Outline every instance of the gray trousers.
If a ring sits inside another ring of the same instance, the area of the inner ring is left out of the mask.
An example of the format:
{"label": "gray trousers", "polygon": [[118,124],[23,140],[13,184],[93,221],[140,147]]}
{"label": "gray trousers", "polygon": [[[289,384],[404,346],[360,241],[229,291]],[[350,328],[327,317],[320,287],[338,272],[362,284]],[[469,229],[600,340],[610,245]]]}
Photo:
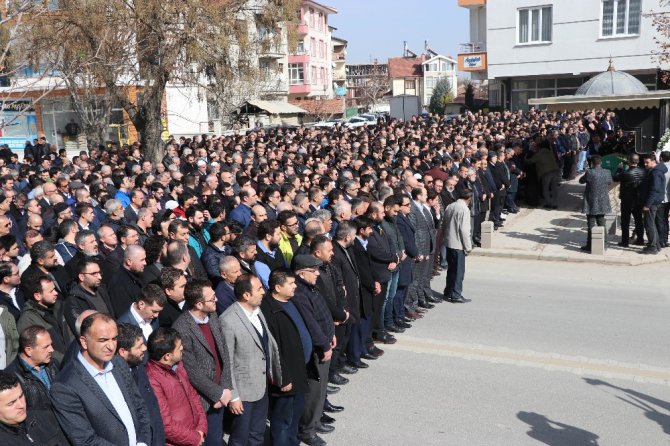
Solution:
{"label": "gray trousers", "polygon": [[301,436],[309,437],[316,434],[316,429],[320,423],[320,419],[322,415],[325,401],[327,394],[326,392],[328,383],[329,375],[330,360],[324,363],[317,362],[317,369],[319,377],[319,381],[308,379],[308,384],[305,396],[305,402],[304,411],[300,421],[299,432]]}
{"label": "gray trousers", "polygon": [[430,289],[430,280],[432,277],[432,258],[428,257],[430,259],[419,262],[412,263],[412,281],[407,290],[405,305],[406,310],[414,312],[420,302],[424,302],[427,295],[425,290],[426,286],[426,278],[428,278],[428,289]]}
{"label": "gray trousers", "polygon": [[553,171],[555,172],[550,172],[542,176],[541,179],[543,197],[545,205],[554,206],[558,206],[558,189],[560,178],[560,171]]}

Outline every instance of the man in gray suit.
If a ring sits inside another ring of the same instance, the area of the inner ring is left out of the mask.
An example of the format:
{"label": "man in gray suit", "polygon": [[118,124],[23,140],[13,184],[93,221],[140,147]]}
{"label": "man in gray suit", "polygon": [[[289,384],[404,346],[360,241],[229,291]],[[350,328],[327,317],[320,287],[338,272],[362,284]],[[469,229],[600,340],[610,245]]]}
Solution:
{"label": "man in gray suit", "polygon": [[428,195],[424,188],[418,187],[411,190],[411,210],[408,218],[415,230],[415,242],[419,254],[412,266],[412,283],[408,286],[406,305],[411,311],[415,311],[417,306],[429,310],[437,300],[433,298],[430,289],[430,280],[432,276],[432,254],[436,246],[434,223],[429,211],[424,205]]}
{"label": "man in gray suit", "polygon": [[219,320],[216,316],[216,297],[210,282],[206,280],[194,279],[186,285],[184,292],[185,310],[172,325],[181,335],[183,347],[183,363],[192,385],[198,393],[207,417],[208,430],[204,446],[219,446],[223,445],[223,409],[231,399],[232,380],[230,358],[223,336]]}
{"label": "man in gray suit", "polygon": [[117,341],[117,325],[111,317],[102,313],[95,313],[82,321],[80,341],[81,350],[76,357],[62,369],[51,387],[51,394],[54,410],[63,430],[73,444],[86,444],[128,446],[146,446],[152,444],[151,425],[147,410],[127,365],[122,358],[115,356]]}
{"label": "man in gray suit", "polygon": [[[260,310],[260,306],[265,291],[261,281],[255,276],[246,273],[236,280],[234,291],[237,302],[229,307],[220,317],[223,334],[230,358],[230,363],[233,386],[232,399],[228,405],[228,409],[234,416],[232,421],[230,436],[228,446],[247,445],[263,445],[269,402],[268,385],[274,378],[281,379],[279,364],[279,355],[275,341]],[[291,391],[291,384],[281,391]],[[281,383],[273,383],[279,386]]]}
{"label": "man in gray suit", "polygon": [[587,225],[588,229],[586,245],[580,248],[584,251],[591,252],[591,234],[593,226],[605,226],[605,214],[610,213],[611,209],[608,186],[612,181],[612,176],[609,170],[603,169],[601,165],[602,161],[600,156],[594,155],[591,160],[594,167],[588,170],[578,181],[582,184],[587,184],[584,193],[583,208],[582,212],[587,215]]}

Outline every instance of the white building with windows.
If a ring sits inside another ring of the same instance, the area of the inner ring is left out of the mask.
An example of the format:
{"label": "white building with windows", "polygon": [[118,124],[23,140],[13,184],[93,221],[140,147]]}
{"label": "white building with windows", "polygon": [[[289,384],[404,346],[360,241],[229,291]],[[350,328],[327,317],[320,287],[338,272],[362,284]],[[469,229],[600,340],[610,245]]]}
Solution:
{"label": "white building with windows", "polygon": [[657,89],[657,64],[652,55],[658,44],[653,40],[656,33],[650,13],[660,11],[659,2],[654,0],[458,0],[459,5],[470,10],[470,41],[459,55],[459,69],[473,72],[477,77],[489,79],[489,105],[517,109],[527,109],[529,99],[574,94],[577,88],[592,76],[607,69],[610,57],[617,70],[625,71],[640,79],[650,90]]}

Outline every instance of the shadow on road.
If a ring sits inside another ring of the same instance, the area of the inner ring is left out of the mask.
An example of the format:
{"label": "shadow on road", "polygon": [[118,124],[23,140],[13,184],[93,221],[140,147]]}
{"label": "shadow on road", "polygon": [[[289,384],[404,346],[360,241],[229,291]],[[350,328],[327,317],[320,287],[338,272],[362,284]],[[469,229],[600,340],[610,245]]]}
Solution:
{"label": "shadow on road", "polygon": [[521,411],[517,415],[518,419],[528,424],[530,429],[527,433],[528,436],[544,444],[552,446],[571,446],[575,445],[586,446],[597,446],[599,436],[591,432],[572,426],[548,419],[546,416],[537,413]]}
{"label": "shadow on road", "polygon": [[620,392],[624,395],[615,395],[618,399],[642,410],[647,418],[657,423],[663,430],[665,434],[670,434],[670,414],[661,412],[657,409],[660,408],[670,413],[670,402],[665,401],[643,393],[631,389],[620,387],[598,379],[584,378],[585,382],[591,385],[598,386],[603,386]]}

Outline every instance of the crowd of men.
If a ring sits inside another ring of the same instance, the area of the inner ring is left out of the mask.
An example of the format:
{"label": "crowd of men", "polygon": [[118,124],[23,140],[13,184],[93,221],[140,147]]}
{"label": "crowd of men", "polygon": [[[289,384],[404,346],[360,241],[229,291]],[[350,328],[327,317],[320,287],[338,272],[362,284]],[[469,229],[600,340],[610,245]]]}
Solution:
{"label": "crowd of men", "polygon": [[[144,159],[139,145],[93,149],[70,160],[43,139],[27,145],[23,160],[6,148],[0,150],[0,365],[0,436],[1,444],[221,445],[226,427],[229,445],[260,445],[268,435],[273,445],[324,445],[323,435],[335,430],[333,414],[345,409],[329,401],[351,378],[384,355],[380,345],[389,344],[439,302],[463,303],[464,256],[479,243],[482,222],[487,219],[502,228],[507,213],[518,213],[517,202],[555,208],[559,182],[583,171],[590,159],[624,145],[609,112],[554,114],[534,111],[466,114],[449,121],[437,116],[416,117],[407,122],[380,119],[377,125],[358,128],[275,128],[218,138],[207,136],[168,141],[162,162],[156,164]],[[447,286],[442,294],[431,290],[431,278],[447,268]],[[668,211],[667,194],[656,214]]]}

